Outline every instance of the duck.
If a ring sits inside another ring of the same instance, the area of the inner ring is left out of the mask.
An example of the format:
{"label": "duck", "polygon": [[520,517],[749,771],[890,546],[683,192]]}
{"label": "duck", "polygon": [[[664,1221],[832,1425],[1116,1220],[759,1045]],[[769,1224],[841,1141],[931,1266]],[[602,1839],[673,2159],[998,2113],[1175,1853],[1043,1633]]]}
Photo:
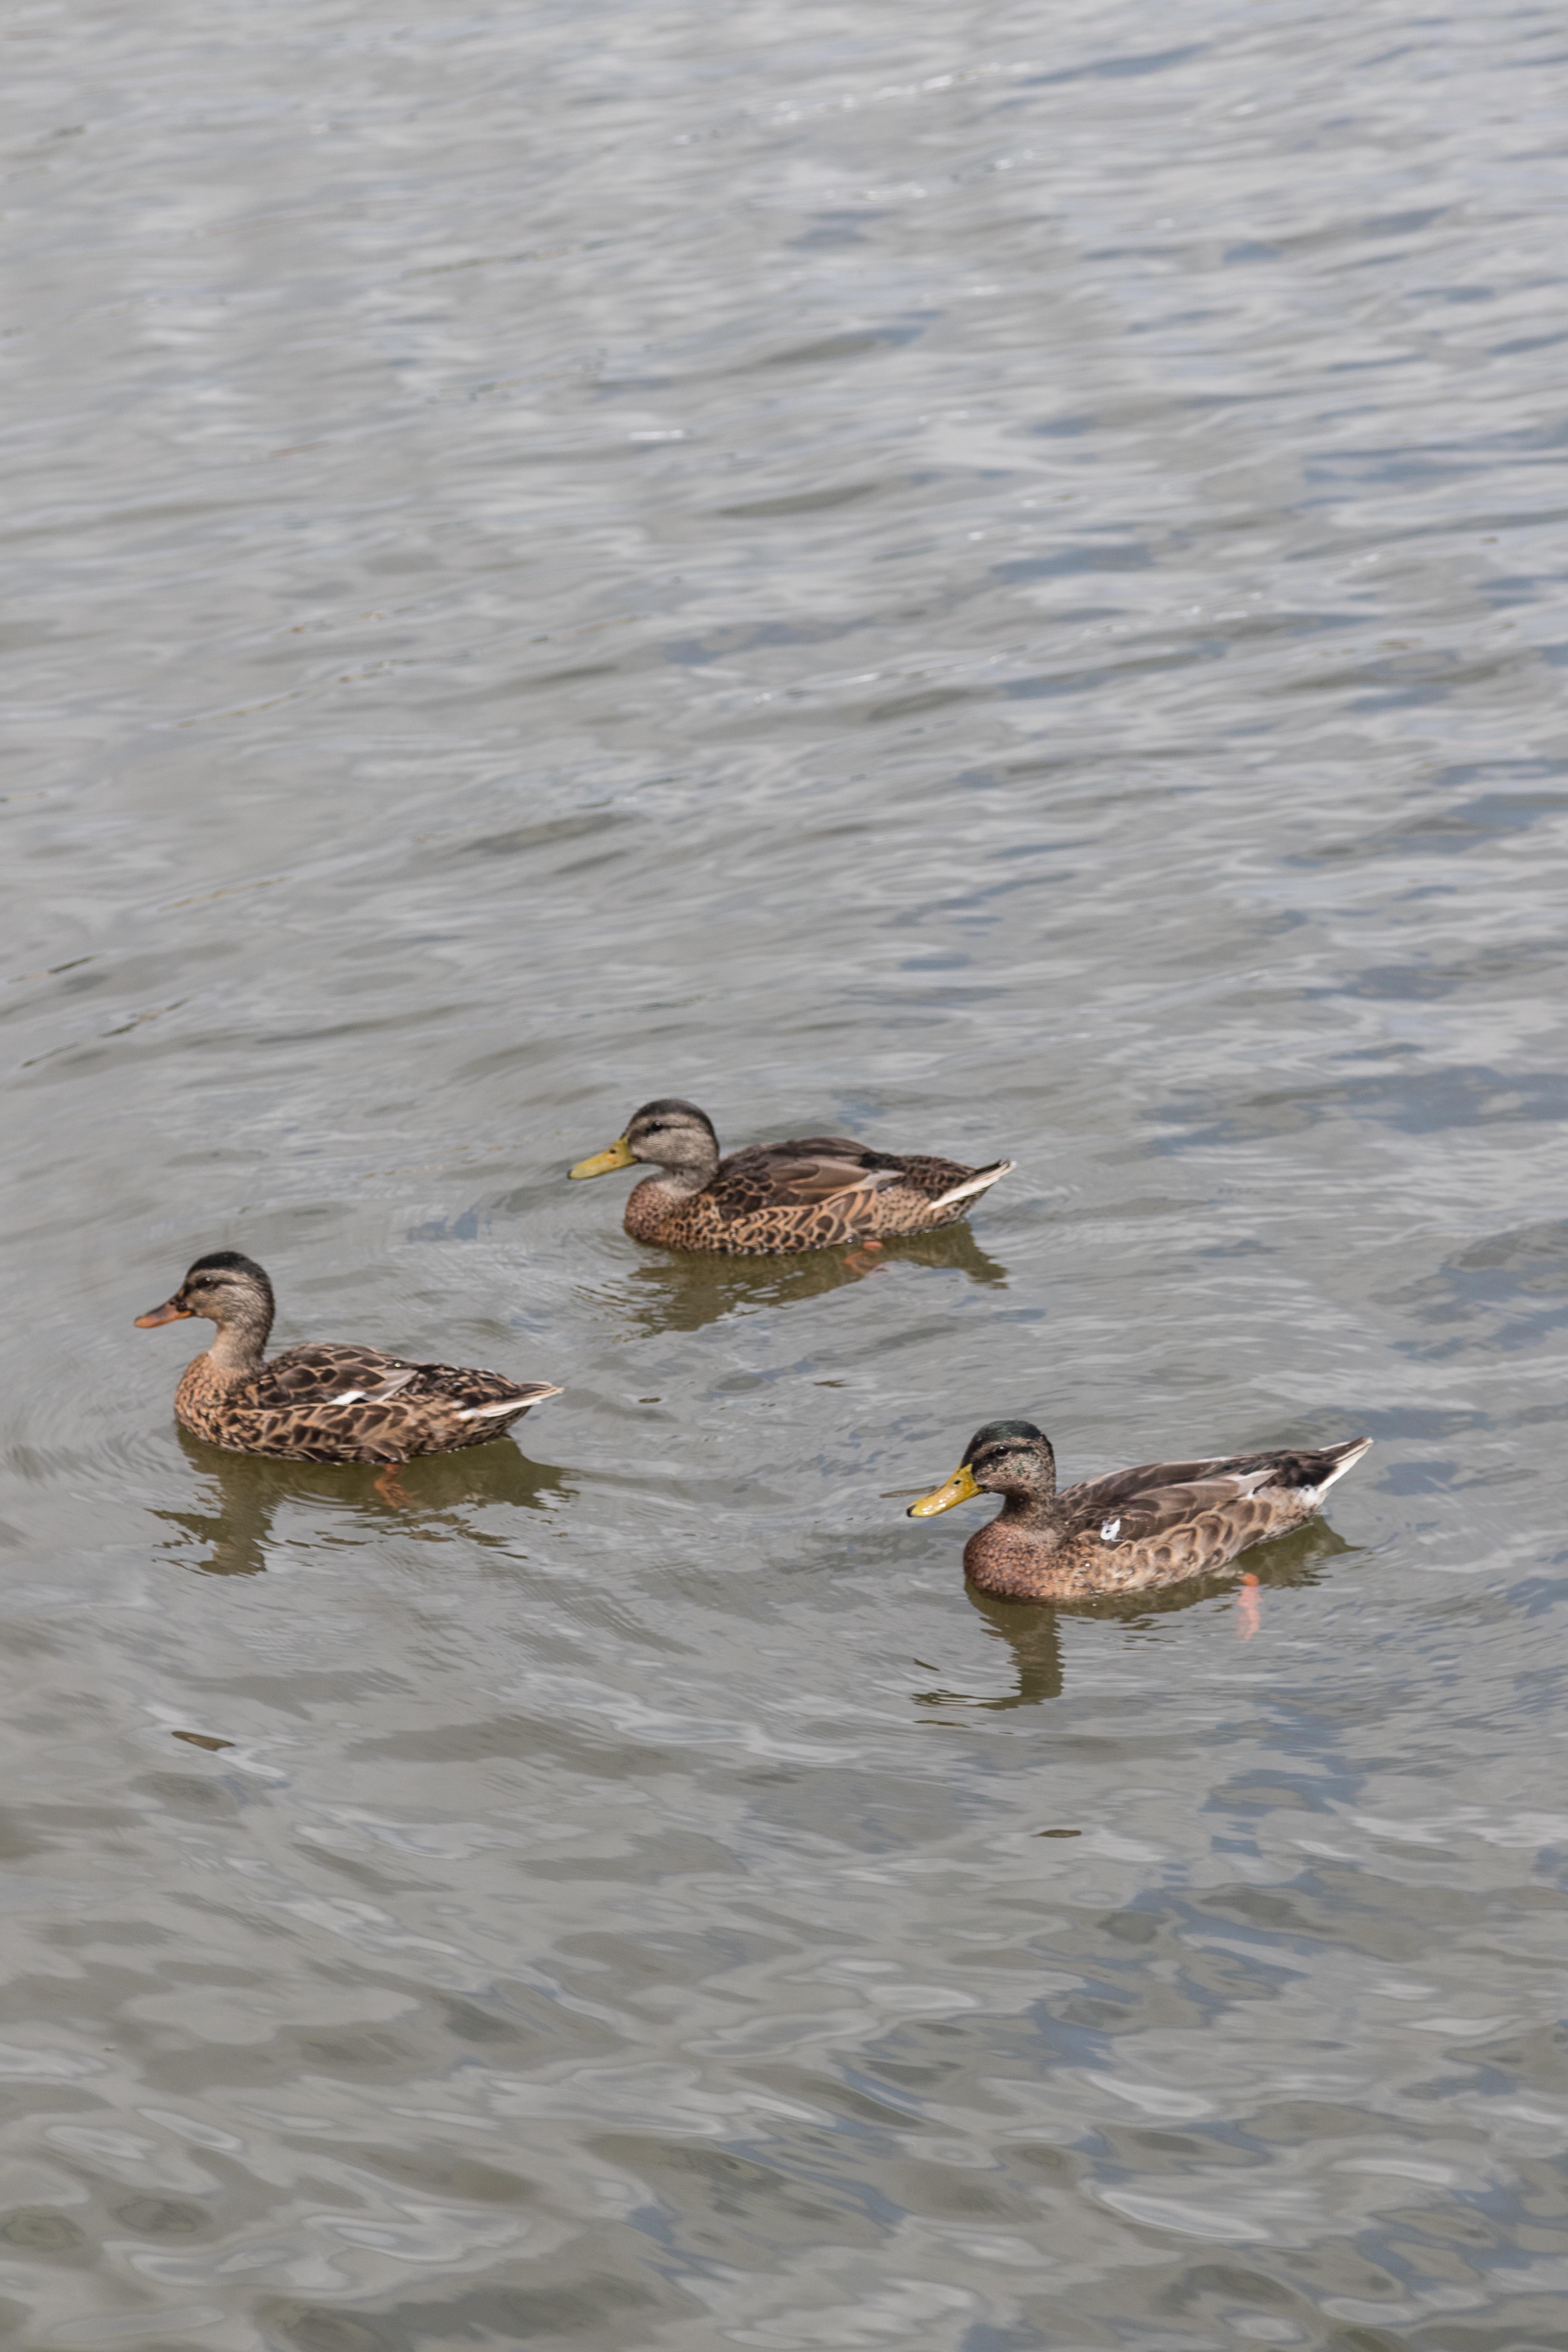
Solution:
{"label": "duck", "polygon": [[636,1239],[677,1249],[738,1255],[785,1254],[931,1231],[955,1223],[969,1204],[1016,1165],[1005,1159],[977,1169],[936,1156],[888,1154],[837,1137],[815,1137],[749,1146],[722,1158],[714,1125],[700,1108],[682,1098],[657,1098],[638,1108],[614,1145],[570,1168],[572,1180],[589,1179],[643,1161],[658,1169],[633,1188],[625,1213],[625,1229]]}
{"label": "duck", "polygon": [[186,1368],[174,1395],[175,1420],[194,1435],[229,1451],[299,1461],[399,1465],[416,1456],[448,1453],[490,1443],[536,1403],[563,1391],[546,1381],[517,1382],[492,1371],[407,1360],[354,1342],[298,1345],[266,1361],[265,1348],[276,1315],[272,1283],[260,1265],[236,1250],[217,1250],[195,1259],[171,1298],[134,1320],[143,1329],[194,1317],[216,1325],[216,1338]]}
{"label": "duck", "polygon": [[1254,1544],[1300,1527],[1318,1511],[1329,1488],[1362,1458],[1374,1441],[1363,1435],[1321,1448],[1273,1450],[1224,1457],[1153,1463],[1058,1489],[1055,1454],[1048,1437],[1026,1419],[993,1422],[975,1432],[959,1467],[946,1482],[910,1506],[907,1516],[925,1519],[988,1491],[1003,1496],[1003,1511],[969,1538],[963,1555],[964,1575],[982,1592],[1016,1601],[1052,1601],[1153,1591],[1221,1570]]}

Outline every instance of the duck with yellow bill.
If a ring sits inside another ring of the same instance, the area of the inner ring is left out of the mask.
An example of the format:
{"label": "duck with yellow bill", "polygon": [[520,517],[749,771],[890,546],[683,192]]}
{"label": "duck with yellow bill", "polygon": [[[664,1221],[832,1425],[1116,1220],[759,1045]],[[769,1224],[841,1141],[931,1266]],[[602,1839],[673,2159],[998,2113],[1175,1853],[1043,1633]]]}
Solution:
{"label": "duck with yellow bill", "polygon": [[782,1254],[929,1232],[951,1224],[1015,1163],[1005,1159],[978,1169],[932,1155],[893,1155],[837,1137],[814,1137],[746,1147],[722,1158],[713,1123],[696,1105],[679,1098],[658,1098],[640,1106],[615,1144],[571,1167],[570,1177],[584,1180],[643,1162],[658,1170],[633,1188],[625,1213],[625,1229],[636,1239],[680,1249],[735,1255]]}
{"label": "duck with yellow bill", "polygon": [[1216,1571],[1259,1540],[1287,1532],[1314,1516],[1329,1488],[1366,1454],[1373,1439],[1361,1436],[1332,1445],[1146,1465],[1058,1489],[1054,1448],[1035,1423],[1016,1420],[991,1423],[975,1433],[959,1467],[946,1482],[910,1507],[909,1517],[926,1518],[988,1492],[1001,1495],[1004,1509],[969,1539],[963,1554],[965,1575],[978,1590],[1003,1598],[1047,1601],[1147,1591]]}

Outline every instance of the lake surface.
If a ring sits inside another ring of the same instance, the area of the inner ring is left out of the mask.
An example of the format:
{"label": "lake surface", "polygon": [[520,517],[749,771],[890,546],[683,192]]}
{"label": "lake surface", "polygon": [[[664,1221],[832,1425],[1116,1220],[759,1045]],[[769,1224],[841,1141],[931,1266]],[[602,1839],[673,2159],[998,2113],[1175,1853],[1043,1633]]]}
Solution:
{"label": "lake surface", "polygon": [[[490,6],[398,16],[353,0],[22,5],[7,25],[9,572],[3,1668],[0,2338],[45,2352],[1198,2352],[1245,2346],[1521,2352],[1568,2343],[1568,2065],[1563,2010],[1568,813],[1563,21],[1549,7],[1241,6]],[[1321,1522],[1159,1607],[1061,1615],[971,1598],[959,1562],[978,1510],[916,1525],[885,1491],[935,1483],[998,1415],[1040,1421],[1071,1477],[1151,1457],[1374,1435]],[[181,1438],[170,1405],[190,1335],[132,1328],[205,1248],[258,1255],[280,1292],[279,1339],[353,1338],[561,1382],[510,1444],[407,1469],[400,1503],[363,1472],[246,1462]],[[648,1095],[693,1096],[732,1143],[803,1131],[1019,1164],[967,1225],[862,1264],[666,1259],[621,1233],[626,1180],[563,1181]]]}

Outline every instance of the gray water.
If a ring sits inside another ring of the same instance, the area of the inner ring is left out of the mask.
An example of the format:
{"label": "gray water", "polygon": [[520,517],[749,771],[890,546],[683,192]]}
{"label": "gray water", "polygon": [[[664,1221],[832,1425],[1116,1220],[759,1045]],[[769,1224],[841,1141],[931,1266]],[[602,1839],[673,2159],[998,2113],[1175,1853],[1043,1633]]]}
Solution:
{"label": "gray water", "polygon": [[[1510,2352],[1568,2343],[1562,1980],[1565,1058],[1564,25],[1552,8],[1294,5],[473,8],[397,16],[354,0],[18,5],[7,23],[9,734],[1,1892],[0,2336],[49,2352],[442,2352],[525,2345],[596,2352],[1198,2352],[1245,2345]],[[1322,1522],[1160,1607],[1063,1614],[978,1602],[959,1572],[976,1510],[916,1525],[883,1492],[942,1478],[983,1419],[1037,1418],[1071,1477],[1159,1455],[1374,1434]],[[258,1255],[280,1291],[279,1339],[353,1338],[561,1382],[512,1444],[374,1475],[223,1457],[177,1433],[170,1401],[192,1334],[131,1328],[213,1245]],[[968,1226],[861,1265],[666,1260],[621,1233],[626,1180],[563,1181],[654,1093],[695,1097],[731,1143],[805,1131],[1019,1163]]]}

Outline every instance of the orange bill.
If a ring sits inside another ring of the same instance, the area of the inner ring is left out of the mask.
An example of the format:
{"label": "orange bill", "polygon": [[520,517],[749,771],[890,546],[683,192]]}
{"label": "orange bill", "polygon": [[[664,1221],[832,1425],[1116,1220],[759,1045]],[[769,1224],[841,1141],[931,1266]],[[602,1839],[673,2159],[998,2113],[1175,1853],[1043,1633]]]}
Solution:
{"label": "orange bill", "polygon": [[193,1311],[180,1303],[177,1297],[173,1297],[157,1307],[135,1318],[135,1328],[147,1328],[158,1327],[178,1319],[189,1319]]}

